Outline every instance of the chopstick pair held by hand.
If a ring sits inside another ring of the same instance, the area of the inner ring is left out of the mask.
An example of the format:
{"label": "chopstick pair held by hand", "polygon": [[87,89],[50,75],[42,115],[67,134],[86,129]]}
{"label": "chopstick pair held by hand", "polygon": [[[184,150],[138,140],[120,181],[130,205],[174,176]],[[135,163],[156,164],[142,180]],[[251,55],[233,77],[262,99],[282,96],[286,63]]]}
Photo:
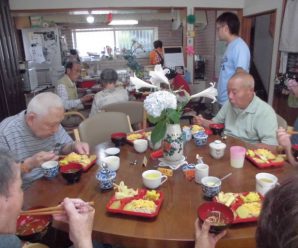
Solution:
{"label": "chopstick pair held by hand", "polygon": [[[65,212],[63,205],[56,205],[58,206],[43,208],[30,210],[24,211],[21,212],[20,215],[49,215],[60,214],[64,214]],[[78,209],[83,211],[84,213],[84,207],[85,205],[94,206],[94,202],[87,202],[84,204],[80,203],[76,203],[75,206]]]}

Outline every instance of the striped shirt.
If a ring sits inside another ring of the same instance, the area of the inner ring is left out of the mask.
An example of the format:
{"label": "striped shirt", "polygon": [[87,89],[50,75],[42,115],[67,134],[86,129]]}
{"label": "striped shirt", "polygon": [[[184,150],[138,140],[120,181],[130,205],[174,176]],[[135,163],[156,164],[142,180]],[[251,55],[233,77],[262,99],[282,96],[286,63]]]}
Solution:
{"label": "striped shirt", "polygon": [[52,151],[57,143],[63,145],[74,142],[61,125],[58,131],[53,135],[47,138],[42,138],[36,137],[28,126],[25,120],[25,111],[23,111],[18,114],[7,118],[3,120],[0,124],[0,148],[8,151],[12,153],[17,161],[22,161],[29,157],[30,157],[39,152],[44,151]]}

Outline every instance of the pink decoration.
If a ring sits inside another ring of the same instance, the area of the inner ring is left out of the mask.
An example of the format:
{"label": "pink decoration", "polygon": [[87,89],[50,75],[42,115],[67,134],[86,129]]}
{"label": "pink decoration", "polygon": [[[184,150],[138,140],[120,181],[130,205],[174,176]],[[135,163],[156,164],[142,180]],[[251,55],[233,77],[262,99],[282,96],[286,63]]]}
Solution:
{"label": "pink decoration", "polygon": [[194,49],[192,45],[188,45],[186,48],[186,52],[188,56],[189,55],[190,56],[195,54],[195,53]]}

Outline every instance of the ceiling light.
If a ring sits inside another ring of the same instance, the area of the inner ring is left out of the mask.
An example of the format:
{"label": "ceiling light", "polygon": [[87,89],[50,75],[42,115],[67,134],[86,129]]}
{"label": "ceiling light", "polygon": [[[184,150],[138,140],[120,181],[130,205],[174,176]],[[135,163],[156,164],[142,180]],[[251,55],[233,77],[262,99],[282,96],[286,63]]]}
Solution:
{"label": "ceiling light", "polygon": [[138,24],[138,20],[113,20],[107,25],[136,25]]}
{"label": "ceiling light", "polygon": [[92,23],[94,23],[94,16],[90,15],[86,17],[87,22],[91,24]]}

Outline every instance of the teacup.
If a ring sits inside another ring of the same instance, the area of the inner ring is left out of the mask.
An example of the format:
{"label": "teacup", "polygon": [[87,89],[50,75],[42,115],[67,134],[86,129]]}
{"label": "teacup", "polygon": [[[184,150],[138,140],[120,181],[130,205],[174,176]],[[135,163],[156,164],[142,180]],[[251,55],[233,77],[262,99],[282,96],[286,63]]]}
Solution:
{"label": "teacup", "polygon": [[272,174],[268,173],[260,173],[256,174],[256,191],[262,195],[264,196],[268,191],[275,187],[278,182],[278,181],[277,177]]}
{"label": "teacup", "polygon": [[109,170],[112,171],[117,171],[119,169],[120,165],[120,158],[117,156],[110,156],[103,158],[101,161],[106,163]]}
{"label": "teacup", "polygon": [[210,199],[211,199],[219,193],[221,188],[221,181],[219,178],[211,176],[207,176],[207,177],[202,178],[202,181],[201,179],[203,193],[205,198]]}
{"label": "teacup", "polygon": [[133,142],[134,148],[137,152],[142,153],[146,151],[148,147],[148,141],[145,139],[138,139]]}
{"label": "teacup", "polygon": [[59,172],[59,165],[58,161],[46,161],[48,162],[44,162],[41,166],[41,169],[42,167],[44,173],[44,177],[49,178],[51,178],[57,176]]}
{"label": "teacup", "polygon": [[207,177],[209,174],[209,166],[206,164],[200,163],[202,164],[199,164],[195,165],[195,182],[199,183],[200,185],[201,183],[202,178]]}
{"label": "teacup", "polygon": [[142,173],[143,182],[146,187],[150,189],[155,189],[162,185],[163,183],[167,181],[167,176],[162,174],[160,171],[156,170],[147,170]]}

